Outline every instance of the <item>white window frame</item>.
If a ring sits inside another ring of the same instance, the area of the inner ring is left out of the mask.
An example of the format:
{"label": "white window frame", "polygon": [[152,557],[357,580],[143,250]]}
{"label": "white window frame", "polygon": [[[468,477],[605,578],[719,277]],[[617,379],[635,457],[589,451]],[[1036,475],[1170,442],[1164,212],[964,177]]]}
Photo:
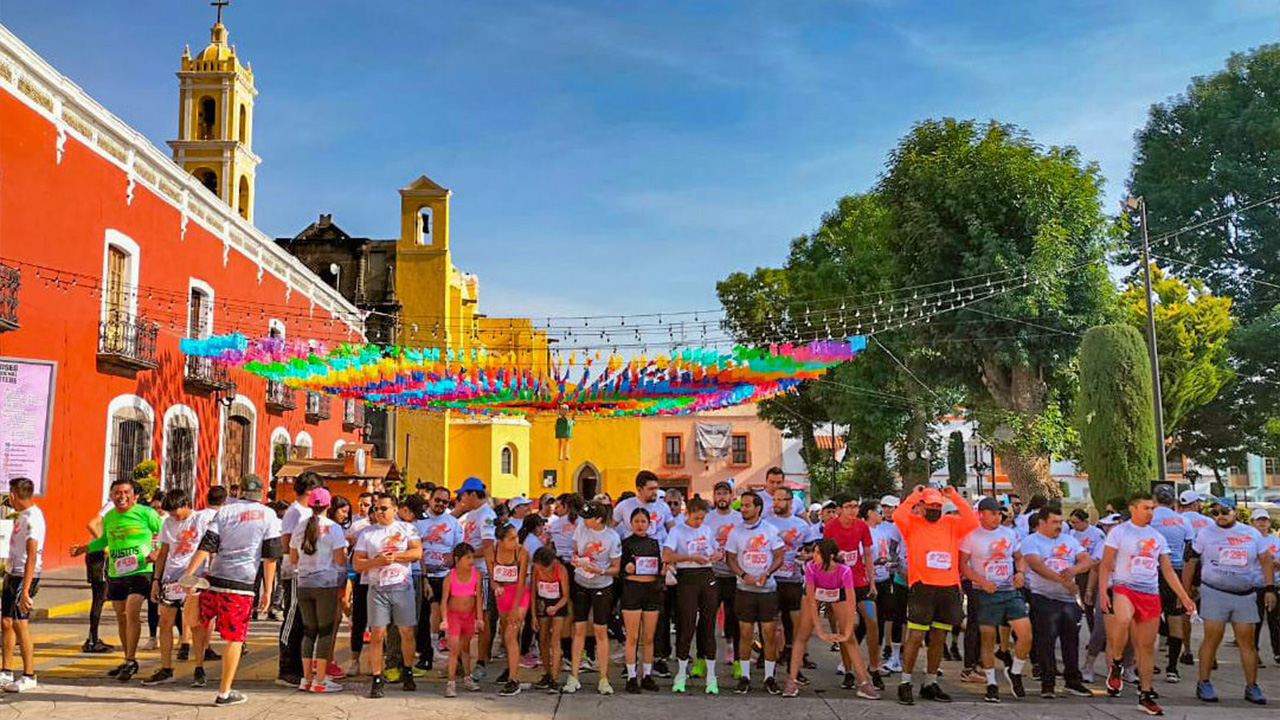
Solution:
{"label": "white window frame", "polygon": [[278,329],[280,333],[280,338],[283,340],[287,340],[287,333],[286,324],[282,321],[276,318],[270,318],[268,321],[268,334],[273,329]]}
{"label": "white window frame", "polygon": [[[226,425],[232,415],[239,414],[249,420],[249,430],[251,437],[249,444],[249,472],[257,475],[256,440],[258,429],[258,411],[253,402],[243,395],[237,395],[230,409],[219,404],[220,409],[217,466],[217,485],[223,485],[223,462]],[[239,409],[240,413],[231,412]]]}
{"label": "white window frame", "polygon": [[161,488],[167,490],[171,488],[168,482],[169,470],[168,466],[170,433],[170,428],[177,425],[179,421],[193,432],[193,441],[196,445],[196,461],[193,467],[193,481],[198,477],[199,465],[198,461],[199,433],[199,418],[193,409],[186,405],[176,404],[166,409],[162,422],[162,445],[159,465],[160,469]]}
{"label": "white window frame", "polygon": [[208,335],[214,334],[213,326],[214,320],[214,302],[215,296],[213,288],[207,283],[194,277],[190,277],[187,298],[187,321],[185,330],[189,333],[193,325],[190,310],[190,299],[192,291],[198,291],[206,296],[206,307],[204,312],[205,316],[202,324],[206,327]]}
{"label": "white window frame", "polygon": [[315,444],[310,434],[304,430],[299,430],[295,437],[292,447],[295,451],[298,447],[306,447],[308,451],[306,458],[309,459],[314,457],[315,449]]}
{"label": "white window frame", "polygon": [[499,473],[505,475],[515,475],[517,470],[515,448],[510,444],[504,444],[500,450],[499,465]]}
{"label": "white window frame", "polygon": [[348,444],[355,444],[348,440],[339,438],[341,439],[336,440],[333,447],[333,458],[341,458],[343,450]]}
{"label": "white window frame", "polygon": [[148,401],[134,394],[122,394],[112,399],[107,406],[106,417],[106,431],[104,441],[102,485],[101,501],[105,503],[109,495],[111,468],[113,464],[112,443],[114,435],[113,426],[118,415],[128,414],[144,422],[147,431],[148,445],[147,458],[154,458],[151,446],[154,436],[155,413]]}
{"label": "white window frame", "polygon": [[108,278],[110,250],[113,246],[127,255],[126,273],[128,286],[125,293],[125,300],[129,316],[135,319],[137,315],[138,291],[140,264],[140,246],[128,236],[115,229],[108,228],[105,232],[103,250],[101,278],[100,321],[106,322],[108,309]]}

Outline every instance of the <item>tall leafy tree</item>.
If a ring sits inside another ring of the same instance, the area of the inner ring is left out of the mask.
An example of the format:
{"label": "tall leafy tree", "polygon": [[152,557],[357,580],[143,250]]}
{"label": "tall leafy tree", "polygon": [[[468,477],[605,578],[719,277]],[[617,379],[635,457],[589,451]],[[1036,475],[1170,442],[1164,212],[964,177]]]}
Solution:
{"label": "tall leafy tree", "polygon": [[[1275,282],[1280,276],[1280,204],[1255,205],[1280,193],[1280,45],[1264,45],[1250,52],[1231,55],[1222,71],[1193,79],[1185,93],[1151,108],[1146,126],[1137,133],[1137,148],[1128,191],[1145,198],[1154,253],[1201,266],[1173,265],[1178,273],[1200,275],[1215,293],[1235,298],[1237,314],[1248,321],[1260,315],[1280,298],[1276,290],[1253,282],[1260,279]],[[1174,234],[1170,233],[1224,214],[1228,218]]]}
{"label": "tall leafy tree", "polygon": [[988,273],[1029,274],[1032,284],[951,314],[948,322],[921,323],[913,333],[919,346],[946,349],[931,358],[931,377],[966,388],[968,403],[984,421],[1011,429],[997,446],[1011,480],[1020,493],[1061,493],[1049,475],[1049,455],[1063,448],[1062,438],[1070,435],[1063,408],[1047,414],[1049,404],[1070,399],[1079,334],[1113,314],[1116,296],[1103,259],[1112,239],[1113,224],[1101,208],[1102,179],[1095,164],[1084,162],[1074,148],[1041,147],[1022,131],[1010,125],[946,119],[920,122],[903,138],[892,154],[878,190],[891,209],[894,231],[891,245],[897,277],[907,284],[934,283]]}
{"label": "tall leafy tree", "polygon": [[[1233,326],[1230,299],[1211,295],[1202,281],[1196,278],[1184,280],[1167,275],[1154,266],[1152,270],[1153,309],[1160,369],[1164,430],[1167,437],[1176,436],[1183,427],[1189,412],[1213,400],[1232,377],[1229,361],[1228,339]],[[1141,280],[1134,280],[1123,292],[1121,298],[1127,322],[1145,335],[1147,325],[1145,287]]]}
{"label": "tall leafy tree", "polygon": [[1082,467],[1089,475],[1091,493],[1095,506],[1101,508],[1111,499],[1145,488],[1156,475],[1156,454],[1152,383],[1145,343],[1140,333],[1129,324],[1114,324],[1093,328],[1086,333],[1080,348],[1080,379],[1076,421],[1080,434],[1080,458]]}
{"label": "tall leafy tree", "polygon": [[963,434],[959,431],[953,431],[949,436],[947,462],[949,484],[954,487],[964,487],[967,479],[967,461]]}

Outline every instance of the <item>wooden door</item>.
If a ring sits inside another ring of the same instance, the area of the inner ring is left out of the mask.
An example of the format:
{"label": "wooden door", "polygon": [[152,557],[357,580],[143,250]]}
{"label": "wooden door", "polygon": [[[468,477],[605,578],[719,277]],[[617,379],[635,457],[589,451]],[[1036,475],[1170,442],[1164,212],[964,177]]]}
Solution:
{"label": "wooden door", "polygon": [[222,484],[227,485],[238,482],[248,472],[250,432],[248,419],[237,416],[227,418],[223,442],[223,461]]}

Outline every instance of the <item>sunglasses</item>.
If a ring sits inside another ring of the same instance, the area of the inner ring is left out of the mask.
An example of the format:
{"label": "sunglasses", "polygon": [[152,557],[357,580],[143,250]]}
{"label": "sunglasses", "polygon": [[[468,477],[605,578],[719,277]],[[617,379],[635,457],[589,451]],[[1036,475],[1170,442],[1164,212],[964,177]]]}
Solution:
{"label": "sunglasses", "polygon": [[376,506],[371,508],[371,511],[376,512],[394,512],[395,508],[388,506]]}
{"label": "sunglasses", "polygon": [[1213,508],[1208,511],[1207,515],[1211,517],[1216,517],[1226,515],[1231,511],[1221,508]]}

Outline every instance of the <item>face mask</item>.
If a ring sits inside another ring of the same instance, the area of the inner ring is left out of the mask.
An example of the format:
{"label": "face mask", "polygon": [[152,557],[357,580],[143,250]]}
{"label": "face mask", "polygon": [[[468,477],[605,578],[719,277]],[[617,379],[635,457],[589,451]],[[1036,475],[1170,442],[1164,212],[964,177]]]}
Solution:
{"label": "face mask", "polygon": [[939,521],[942,515],[942,510],[939,508],[926,508],[924,512],[924,518],[930,522],[935,522]]}

